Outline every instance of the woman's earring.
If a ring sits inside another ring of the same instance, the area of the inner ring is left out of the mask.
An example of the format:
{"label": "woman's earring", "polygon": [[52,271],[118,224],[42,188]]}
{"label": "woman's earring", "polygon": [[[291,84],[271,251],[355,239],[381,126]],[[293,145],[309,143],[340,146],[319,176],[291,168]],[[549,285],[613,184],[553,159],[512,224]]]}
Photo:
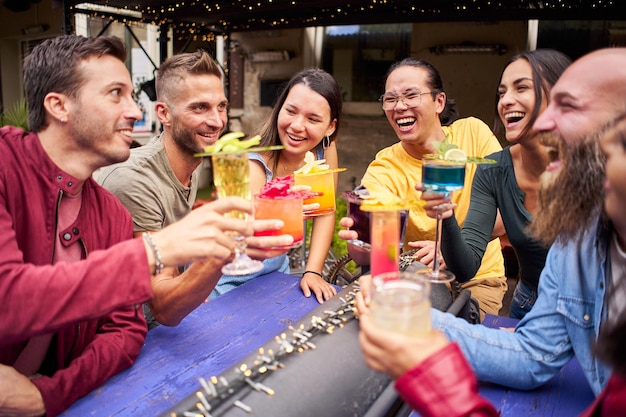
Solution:
{"label": "woman's earring", "polygon": [[327,136],[323,138],[322,143],[324,149],[328,148],[330,146],[331,142],[331,141],[328,135]]}

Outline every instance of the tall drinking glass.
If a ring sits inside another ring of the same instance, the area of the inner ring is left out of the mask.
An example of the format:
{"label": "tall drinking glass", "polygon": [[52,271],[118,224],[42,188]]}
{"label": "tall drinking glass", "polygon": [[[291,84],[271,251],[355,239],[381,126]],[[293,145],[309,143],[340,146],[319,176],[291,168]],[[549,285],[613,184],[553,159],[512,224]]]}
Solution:
{"label": "tall drinking glass", "polygon": [[[374,258],[380,259],[381,248],[388,243],[386,242],[382,243],[378,237],[373,244],[370,236],[372,221],[374,210],[362,210],[361,207],[365,201],[363,197],[369,195],[369,191],[362,186],[360,186],[355,189],[350,191],[345,191],[341,196],[348,201],[347,214],[353,221],[353,226],[350,228],[358,233],[358,239],[347,240],[347,249],[349,254],[356,263],[362,266],[372,265]],[[379,209],[375,211],[399,212],[399,240],[398,251],[401,252],[405,235],[407,220],[409,212],[408,209],[390,208],[388,209]],[[377,244],[377,247],[372,255],[372,247]],[[383,234],[382,229],[375,232]],[[392,227],[388,222],[382,226],[388,225]],[[385,236],[384,239],[393,238]]]}
{"label": "tall drinking glass", "polygon": [[[248,156],[247,152],[239,152],[237,153],[221,153],[212,155],[212,161],[214,180],[218,198],[224,198],[228,196],[237,196],[251,201],[251,193],[249,185],[249,169]],[[263,263],[259,261],[251,259],[245,252],[246,246],[245,237],[233,231],[236,242],[235,251],[235,257],[233,261],[222,268],[222,273],[228,275],[245,275],[254,273],[260,271],[263,267]],[[247,219],[248,213],[237,211],[232,211],[224,215],[234,218]]]}
{"label": "tall drinking glass", "polygon": [[375,211],[371,213],[371,228],[370,232],[371,240],[371,248],[370,261],[371,275],[374,277],[384,273],[397,272],[399,269],[399,251],[400,229],[400,215],[398,210],[390,211]]}
{"label": "tall drinking glass", "polygon": [[414,273],[396,272],[382,274],[372,278],[371,301],[369,306],[370,314],[375,325],[386,330],[402,334],[414,338],[425,338],[431,333],[430,296],[430,281]]}
{"label": "tall drinking glass", "polygon": [[[422,183],[427,191],[442,193],[446,197],[453,191],[462,189],[464,185],[465,173],[465,162],[458,162],[431,157],[424,157],[422,160]],[[452,282],[455,278],[454,274],[449,271],[440,269],[440,251],[442,211],[439,206],[436,216],[435,251],[432,270],[419,271],[418,273],[422,275],[431,282],[436,283]]]}

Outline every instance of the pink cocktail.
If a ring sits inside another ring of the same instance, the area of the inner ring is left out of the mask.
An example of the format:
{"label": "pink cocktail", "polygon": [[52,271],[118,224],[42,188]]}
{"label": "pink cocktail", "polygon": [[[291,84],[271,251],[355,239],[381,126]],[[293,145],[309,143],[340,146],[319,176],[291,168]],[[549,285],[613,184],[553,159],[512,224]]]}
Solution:
{"label": "pink cocktail", "polygon": [[292,176],[274,178],[265,185],[261,191],[254,199],[256,219],[279,219],[283,221],[284,225],[281,229],[255,232],[255,236],[276,236],[284,234],[290,234],[293,238],[293,243],[288,246],[277,249],[283,249],[297,247],[302,245],[304,233],[303,204],[303,199],[311,197],[312,193],[305,190],[297,190],[292,188],[294,182]]}
{"label": "pink cocktail", "polygon": [[392,211],[373,211],[371,214],[370,232],[371,240],[370,266],[371,270],[371,275],[374,277],[383,273],[398,272],[399,268],[399,252],[400,230],[400,213],[397,209]]}

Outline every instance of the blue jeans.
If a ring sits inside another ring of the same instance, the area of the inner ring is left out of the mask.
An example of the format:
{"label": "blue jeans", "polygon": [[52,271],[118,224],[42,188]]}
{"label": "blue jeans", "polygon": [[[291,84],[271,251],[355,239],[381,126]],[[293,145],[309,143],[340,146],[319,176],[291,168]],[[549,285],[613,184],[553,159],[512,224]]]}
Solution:
{"label": "blue jeans", "polygon": [[520,280],[517,284],[514,292],[511,304],[509,316],[516,319],[522,319],[532,308],[537,298],[538,293],[536,289],[533,289]]}

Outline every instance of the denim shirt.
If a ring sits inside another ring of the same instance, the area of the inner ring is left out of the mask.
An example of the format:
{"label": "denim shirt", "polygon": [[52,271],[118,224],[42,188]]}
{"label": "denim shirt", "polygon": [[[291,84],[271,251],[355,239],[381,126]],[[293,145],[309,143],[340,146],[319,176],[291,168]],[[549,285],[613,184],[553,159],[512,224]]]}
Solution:
{"label": "denim shirt", "polygon": [[479,325],[472,325],[449,314],[432,309],[433,326],[445,332],[448,337],[459,344],[474,370],[479,380],[496,383],[519,389],[533,389],[549,381],[575,354],[593,391],[597,395],[607,383],[611,369],[593,356],[591,344],[596,340],[601,322],[606,315],[604,308],[605,291],[609,283],[608,243],[610,233],[598,225],[583,236],[580,242],[555,243],[549,251],[545,266],[539,280],[539,295],[533,308],[518,324],[514,332],[492,329]]}

